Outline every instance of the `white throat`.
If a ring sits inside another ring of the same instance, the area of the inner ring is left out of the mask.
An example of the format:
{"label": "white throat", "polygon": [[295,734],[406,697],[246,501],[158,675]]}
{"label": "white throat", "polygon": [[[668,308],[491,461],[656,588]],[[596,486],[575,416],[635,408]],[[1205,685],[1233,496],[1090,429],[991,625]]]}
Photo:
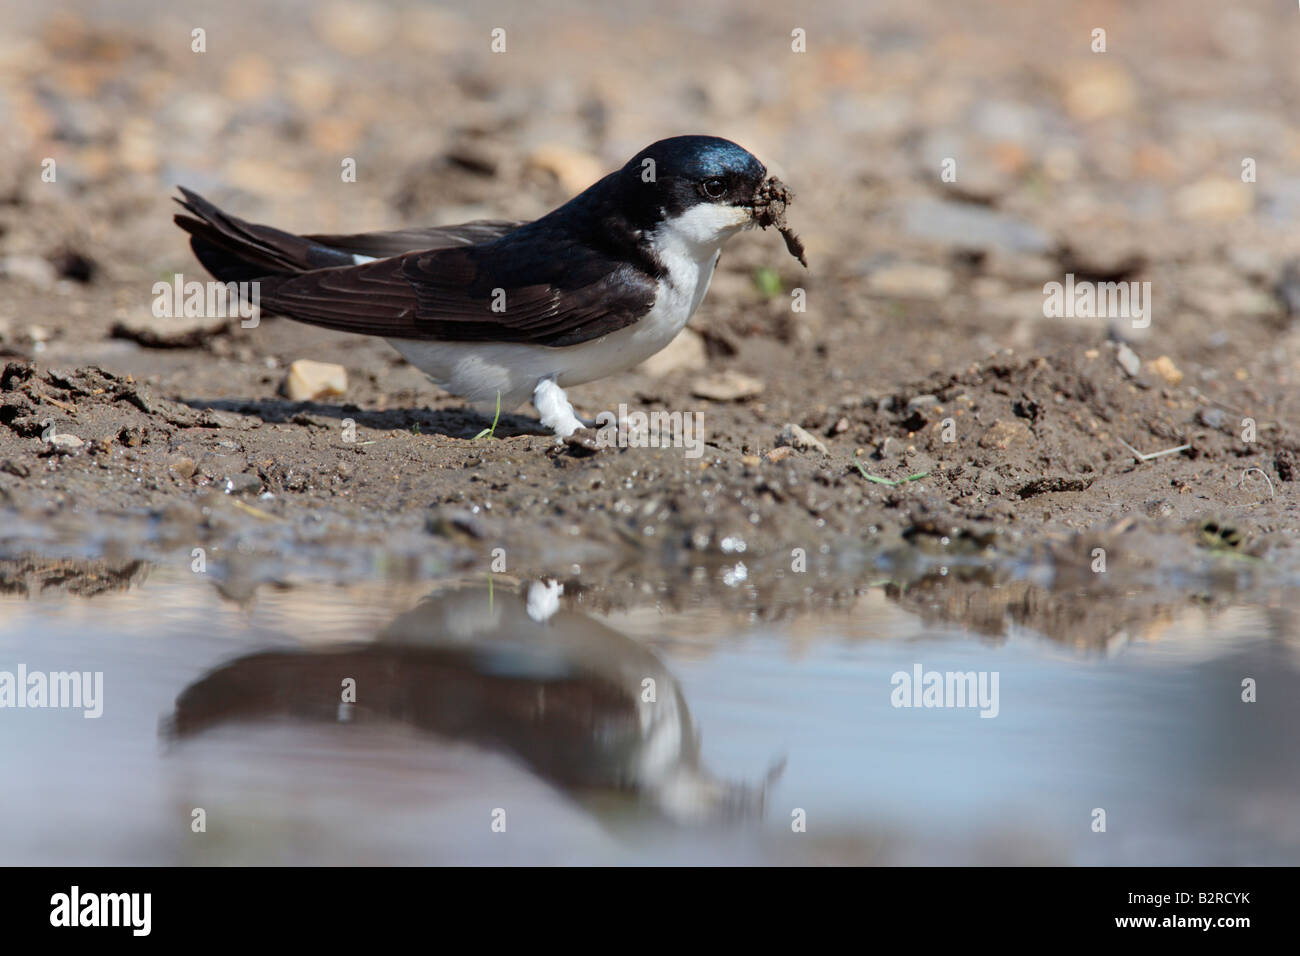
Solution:
{"label": "white throat", "polygon": [[651,247],[668,273],[669,282],[681,290],[699,281],[701,271],[706,270],[705,287],[720,249],[726,240],[753,221],[749,211],[740,207],[699,204],[679,215],[665,218],[647,237]]}

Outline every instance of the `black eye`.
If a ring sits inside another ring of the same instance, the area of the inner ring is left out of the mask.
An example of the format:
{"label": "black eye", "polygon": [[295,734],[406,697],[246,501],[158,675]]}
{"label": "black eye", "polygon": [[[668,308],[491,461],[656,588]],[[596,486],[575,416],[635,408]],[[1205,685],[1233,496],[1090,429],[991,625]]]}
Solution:
{"label": "black eye", "polygon": [[712,199],[721,198],[727,191],[726,183],[721,179],[717,178],[714,178],[703,181],[702,185],[702,190],[706,196]]}

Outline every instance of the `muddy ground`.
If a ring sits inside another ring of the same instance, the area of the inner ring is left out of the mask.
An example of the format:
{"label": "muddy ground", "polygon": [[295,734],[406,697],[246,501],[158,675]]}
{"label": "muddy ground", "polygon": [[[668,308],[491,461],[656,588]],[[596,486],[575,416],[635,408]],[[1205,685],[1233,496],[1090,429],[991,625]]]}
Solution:
{"label": "muddy ground", "polygon": [[[1223,600],[1243,570],[1297,568],[1300,338],[1300,156],[1293,33],[1274,4],[981,4],[918,3],[863,9],[841,2],[796,15],[781,5],[688,7],[487,5],[460,13],[423,4],[229,5],[202,18],[209,51],[193,53],[186,15],[131,3],[111,17],[74,2],[58,13],[7,10],[0,109],[12,134],[0,150],[0,515],[8,588],[44,579],[29,554],[185,561],[196,546],[225,558],[232,594],[242,587],[232,554],[262,555],[253,583],[381,553],[429,571],[481,567],[500,546],[513,572],[550,571],[581,587],[617,581],[609,603],[691,565],[719,569],[702,587],[730,596],[738,575],[763,576],[790,601],[834,599],[880,577],[903,579],[918,608],[998,629],[983,593],[1028,557],[1052,556],[1063,586],[1110,590],[1186,568],[1192,599]],[[797,192],[789,218],[809,247],[806,273],[772,232],[742,234],[727,247],[712,289],[685,338],[644,368],[570,392],[581,414],[618,408],[702,413],[707,445],[698,459],[677,448],[611,448],[586,456],[540,432],[530,408],[503,415],[493,436],[475,438],[490,422],[426,382],[385,344],[266,317],[257,327],[150,319],[154,281],[205,277],[171,220],[173,185],[191,186],[238,215],[309,233],[542,214],[659,136],[710,131],[746,144]],[[1045,317],[1043,285],[1075,279],[1151,283],[1151,320]],[[281,394],[287,366],[304,357],[347,367],[345,395],[295,403]],[[1019,621],[1065,639],[1114,633],[1114,621],[1059,620],[1021,585]],[[818,444],[778,448],[778,435],[795,423]],[[787,574],[799,548],[809,556],[815,587]],[[936,573],[955,591],[938,601],[921,586]],[[505,23],[508,52],[491,54],[490,30]],[[794,27],[808,31],[807,53],[789,50]],[[1107,29],[1108,52],[1089,49],[1096,26]],[[357,182],[339,181],[344,159],[357,159]],[[1094,574],[1098,547],[1119,576]],[[57,180],[42,182],[43,159],[56,160]]]}

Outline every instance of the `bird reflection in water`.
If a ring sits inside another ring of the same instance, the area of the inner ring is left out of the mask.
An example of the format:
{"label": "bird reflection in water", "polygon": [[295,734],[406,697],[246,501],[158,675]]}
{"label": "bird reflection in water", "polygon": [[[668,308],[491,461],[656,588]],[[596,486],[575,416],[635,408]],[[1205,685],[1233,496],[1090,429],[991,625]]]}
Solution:
{"label": "bird reflection in water", "polygon": [[[756,786],[719,780],[701,767],[699,738],[677,681],[648,648],[585,614],[561,606],[561,587],[553,582],[535,582],[515,592],[483,585],[458,585],[439,590],[393,622],[372,642],[321,649],[274,650],[239,658],[204,676],[181,693],[164,733],[178,742],[221,724],[291,719],[333,723],[396,722],[443,739],[512,755],[540,777],[574,797],[621,793],[676,822],[689,823],[760,816],[766,788],[780,768]],[[355,681],[355,702],[346,699],[347,680]]]}

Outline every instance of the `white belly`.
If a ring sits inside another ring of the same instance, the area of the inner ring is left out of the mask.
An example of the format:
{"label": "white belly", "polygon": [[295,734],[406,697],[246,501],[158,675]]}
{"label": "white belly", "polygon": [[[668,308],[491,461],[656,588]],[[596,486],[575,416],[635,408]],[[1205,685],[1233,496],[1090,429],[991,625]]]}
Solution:
{"label": "white belly", "polygon": [[681,259],[669,264],[669,278],[659,281],[654,308],[635,324],[578,345],[555,347],[520,344],[434,342],[397,339],[388,340],[401,354],[440,387],[486,410],[492,409],[500,392],[502,409],[514,409],[530,399],[538,382],[553,375],[561,388],[597,380],[636,365],[663,349],[679,334],[704,299],[721,251],[714,247],[706,260]]}

